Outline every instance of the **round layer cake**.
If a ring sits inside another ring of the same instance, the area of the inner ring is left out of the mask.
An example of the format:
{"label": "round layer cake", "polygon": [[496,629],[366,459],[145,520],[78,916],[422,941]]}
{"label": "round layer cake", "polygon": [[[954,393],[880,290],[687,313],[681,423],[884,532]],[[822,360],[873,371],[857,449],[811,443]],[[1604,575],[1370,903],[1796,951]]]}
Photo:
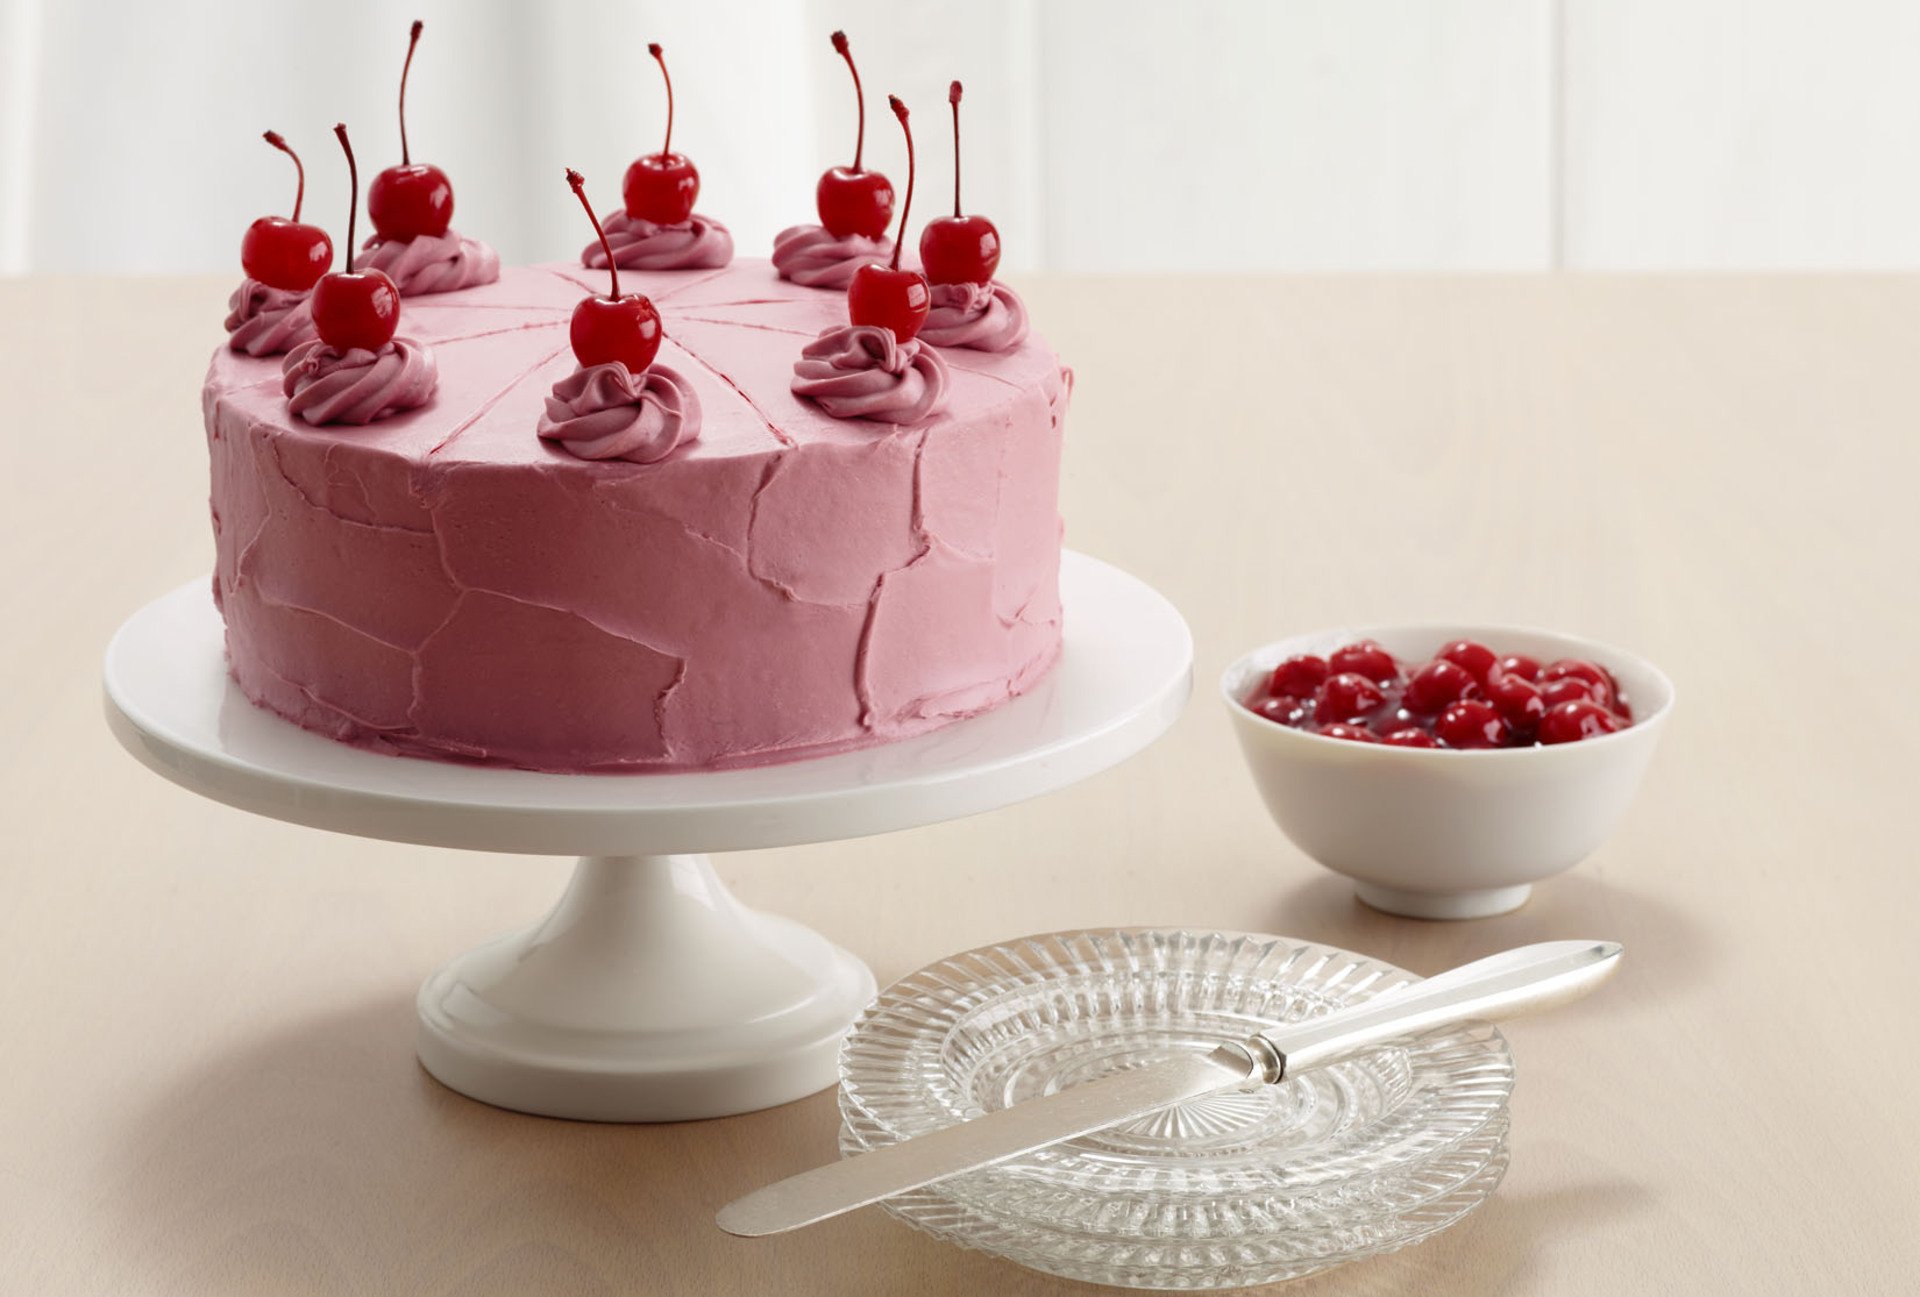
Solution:
{"label": "round layer cake", "polygon": [[1053,352],[1033,336],[1006,353],[943,349],[952,380],[944,410],[912,426],[834,417],[789,391],[795,359],[818,332],[845,323],[845,295],[788,284],[762,261],[738,261],[721,271],[623,272],[622,288],[652,296],[668,335],[657,359],[687,379],[702,405],[701,435],[656,464],[582,460],[535,434],[550,389],[574,371],[567,321],[583,294],[605,291],[605,277],[571,264],[506,269],[493,285],[405,300],[400,332],[433,348],[440,382],[428,405],[366,426],[309,426],[288,412],[279,358],[217,352],[203,390],[217,552],[214,580],[233,678],[253,702],[327,736],[396,753],[560,771],[637,771],[763,764],[899,739],[1000,705],[1040,681],[1060,653],[1058,466],[1069,379]]}

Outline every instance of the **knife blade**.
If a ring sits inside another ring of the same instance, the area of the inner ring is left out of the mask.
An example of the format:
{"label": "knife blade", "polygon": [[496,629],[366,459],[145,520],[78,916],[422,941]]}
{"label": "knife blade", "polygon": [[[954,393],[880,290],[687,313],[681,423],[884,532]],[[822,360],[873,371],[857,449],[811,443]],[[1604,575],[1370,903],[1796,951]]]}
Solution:
{"label": "knife blade", "polygon": [[971,1120],[798,1174],[743,1197],[722,1209],[716,1218],[722,1229],[740,1236],[758,1236],[801,1227],[946,1178],[1195,1098],[1248,1083],[1255,1075],[1254,1058],[1232,1045],[1207,1054],[1192,1054],[1151,1067],[1121,1071]]}
{"label": "knife blade", "polygon": [[1503,952],[1338,1010],[1198,1053],[1116,1073],[787,1178],[729,1203],[715,1218],[723,1231],[751,1238],[800,1228],[905,1192],[1220,1091],[1278,1082],[1300,1071],[1340,1061],[1390,1039],[1469,1021],[1505,1018],[1582,996],[1614,970],[1623,948],[1612,942],[1564,941],[1541,943]]}

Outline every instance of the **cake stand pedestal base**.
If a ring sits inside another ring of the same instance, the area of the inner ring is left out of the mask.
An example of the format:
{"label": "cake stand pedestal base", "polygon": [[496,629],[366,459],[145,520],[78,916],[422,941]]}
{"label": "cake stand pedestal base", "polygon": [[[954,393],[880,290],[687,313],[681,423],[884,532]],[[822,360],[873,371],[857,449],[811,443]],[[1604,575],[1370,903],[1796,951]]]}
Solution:
{"label": "cake stand pedestal base", "polygon": [[728,892],[704,855],[583,856],[557,906],[543,921],[462,955],[430,977],[419,992],[418,1054],[427,1071],[452,1089],[497,1106],[550,1116],[603,1121],[664,1121],[742,1113],[799,1099],[834,1082],[839,1040],[876,990],[865,964],[801,924],[748,909]]}

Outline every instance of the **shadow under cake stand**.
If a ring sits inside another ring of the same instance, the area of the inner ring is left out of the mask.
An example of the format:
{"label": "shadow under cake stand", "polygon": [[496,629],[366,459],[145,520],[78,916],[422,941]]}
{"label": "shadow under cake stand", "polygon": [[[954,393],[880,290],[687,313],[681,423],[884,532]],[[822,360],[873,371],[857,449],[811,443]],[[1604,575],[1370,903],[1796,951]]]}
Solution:
{"label": "shadow under cake stand", "polygon": [[784,1104],[835,1083],[839,1041],[876,990],[872,974],[858,958],[794,921],[746,908],[727,890],[704,854],[852,838],[964,817],[1057,790],[1126,759],[1166,732],[1191,692],[1191,637],[1181,615],[1153,589],[1113,566],[1067,551],[1060,574],[1066,640],[1058,667],[1033,691],[994,711],[901,743],[754,769],[632,775],[554,775],[370,753],[305,731],[251,704],[227,675],[221,621],[204,578],[150,603],[123,624],[108,647],[104,669],[107,721],[122,745],[148,767],[197,794],[267,817],[358,836],[473,850],[581,857],[564,894],[544,920],[461,955],[428,978],[418,994],[418,1054],[427,1071],[450,1088],[490,1104],[543,1115],[605,1121],[664,1121],[719,1116]]}

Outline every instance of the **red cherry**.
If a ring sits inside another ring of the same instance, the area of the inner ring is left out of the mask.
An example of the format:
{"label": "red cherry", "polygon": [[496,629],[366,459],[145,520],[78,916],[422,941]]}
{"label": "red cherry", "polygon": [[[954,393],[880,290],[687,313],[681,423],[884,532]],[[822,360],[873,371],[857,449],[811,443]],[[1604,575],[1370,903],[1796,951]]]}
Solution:
{"label": "red cherry", "polygon": [[1399,668],[1397,662],[1382,646],[1372,639],[1365,639],[1337,648],[1328,658],[1330,669],[1335,673],[1350,672],[1360,674],[1378,683],[1389,683],[1399,678]]}
{"label": "red cherry", "polygon": [[1575,659],[1560,659],[1548,665],[1541,671],[1539,679],[1543,683],[1565,679],[1580,679],[1592,684],[1596,690],[1596,699],[1604,704],[1611,704],[1615,695],[1615,681],[1605,669],[1590,661]]}
{"label": "red cherry", "polygon": [[244,235],[240,253],[244,272],[252,279],[284,291],[307,292],[328,269],[333,251],[329,236],[320,227],[299,223],[304,199],[304,168],[297,154],[276,131],[263,133],[264,140],[292,158],[297,172],[296,198],[291,219],[269,216],[255,220]]}
{"label": "red cherry", "polygon": [[1549,708],[1539,725],[1538,738],[1541,744],[1562,744],[1614,733],[1627,724],[1600,704],[1590,701],[1573,701]]}
{"label": "red cherry", "polygon": [[395,282],[380,270],[360,272],[335,272],[322,277],[312,290],[311,309],[318,336],[339,352],[354,348],[377,351],[390,342],[396,333],[400,315],[400,296]]}
{"label": "red cherry", "polygon": [[891,221],[894,193],[890,181],[878,171],[856,171],[843,167],[833,167],[822,174],[816,189],[816,205],[822,226],[838,238],[857,236],[873,239],[883,238]]}
{"label": "red cherry", "polygon": [[1270,675],[1267,688],[1270,695],[1277,697],[1308,698],[1324,682],[1331,671],[1326,660],[1314,655],[1296,655],[1278,664]]}
{"label": "red cherry", "polygon": [[453,196],[449,178],[439,167],[428,164],[403,164],[382,170],[371,184],[368,195],[368,210],[376,231],[385,240],[406,241],[421,237],[440,237],[450,228],[453,209]]}
{"label": "red cherry", "polygon": [[588,215],[606,256],[610,278],[610,295],[590,295],[579,302],[572,313],[569,336],[573,352],[582,368],[619,361],[635,376],[646,370],[657,354],[663,336],[659,314],[650,299],[641,294],[623,295],[619,291],[617,265],[604,231],[584,192],[584,179],[579,172],[567,168],[566,180]]}
{"label": "red cherry", "polygon": [[241,252],[242,268],[250,278],[275,288],[293,292],[307,291],[326,270],[332,258],[331,240],[319,227],[292,222],[278,217],[261,217],[251,223],[243,238]]}
{"label": "red cherry", "polygon": [[411,24],[409,46],[403,69],[399,94],[399,117],[403,164],[385,169],[376,176],[368,191],[368,212],[378,234],[384,239],[399,241],[444,235],[450,226],[454,203],[450,181],[442,170],[432,165],[411,163],[406,127],[405,98],[412,59],[424,25],[419,19]]}
{"label": "red cherry", "polygon": [[1339,673],[1331,676],[1322,686],[1316,701],[1314,718],[1322,724],[1357,721],[1375,711],[1385,703],[1385,695],[1372,679],[1358,673]]}
{"label": "red cherry", "polygon": [[649,299],[638,294],[612,298],[595,295],[580,300],[571,317],[569,338],[578,363],[583,367],[620,362],[634,375],[644,372],[656,356],[663,336],[658,312]]}
{"label": "red cherry", "polygon": [[1409,678],[1404,695],[1405,706],[1412,712],[1430,715],[1463,698],[1474,685],[1474,679],[1465,668],[1449,660],[1436,659],[1423,665]]}
{"label": "red cherry", "polygon": [[1376,743],[1380,741],[1372,732],[1364,728],[1340,723],[1320,725],[1314,732],[1325,737],[1363,743]]}
{"label": "red cherry", "polygon": [[630,216],[663,225],[681,224],[689,219],[698,195],[700,183],[695,166],[683,155],[663,153],[639,158],[632,163],[625,174],[623,185],[623,205]]}
{"label": "red cherry", "polygon": [[1541,671],[1541,664],[1533,657],[1522,654],[1514,654],[1501,659],[1499,663],[1499,670],[1504,674],[1516,676],[1529,682],[1537,682]]}
{"label": "red cherry", "polygon": [[1487,682],[1485,688],[1486,697],[1513,729],[1517,738],[1530,739],[1545,713],[1547,706],[1538,688],[1522,676],[1505,674],[1496,670]]}
{"label": "red cherry", "polygon": [[1448,643],[1436,654],[1436,658],[1452,662],[1466,670],[1476,683],[1484,685],[1492,671],[1497,667],[1498,659],[1491,649],[1475,641],[1462,639]]}
{"label": "red cherry", "polygon": [[952,109],[954,148],[954,215],[929,221],[919,241],[922,262],[929,279],[936,284],[989,283],[999,263],[1001,248],[998,230],[985,216],[964,216],[961,209],[959,110],[963,86],[957,79],[950,84],[949,101]]}
{"label": "red cherry", "polygon": [[1425,730],[1417,727],[1404,727],[1390,731],[1383,736],[1381,741],[1387,745],[1410,748],[1436,748],[1438,744],[1434,737]]}
{"label": "red cherry", "polygon": [[1588,680],[1575,677],[1562,677],[1541,682],[1538,689],[1544,705],[1550,708],[1571,702],[1588,701],[1605,704],[1602,688]]}
{"label": "red cherry", "polygon": [[854,160],[851,167],[832,167],[821,176],[816,189],[816,204],[822,225],[837,238],[856,236],[876,239],[884,237],[891,222],[894,194],[890,181],[882,173],[863,169],[864,133],[864,94],[844,31],[834,31],[831,38],[833,47],[844,59],[852,75],[856,95],[858,124]]}
{"label": "red cherry", "polygon": [[1301,699],[1267,696],[1254,698],[1246,704],[1250,710],[1266,719],[1288,726],[1298,726],[1310,718],[1310,709]]}
{"label": "red cherry", "polygon": [[350,174],[350,205],[348,239],[344,252],[345,271],[324,275],[313,288],[310,304],[317,334],[327,344],[340,351],[356,348],[376,351],[387,344],[395,335],[400,315],[400,297],[396,284],[382,271],[357,272],[353,271],[355,214],[358,204],[357,166],[344,124],[336,124],[334,131],[347,158]]}
{"label": "red cherry", "polygon": [[853,324],[888,327],[902,344],[914,338],[924,324],[930,309],[930,290],[926,277],[919,272],[900,268],[900,246],[908,226],[915,175],[914,149],[906,105],[896,96],[889,95],[889,103],[906,137],[910,173],[901,212],[900,235],[896,240],[890,266],[864,264],[855,272],[848,289],[848,315]]}
{"label": "red cherry", "polygon": [[1506,744],[1510,736],[1509,727],[1498,711],[1489,703],[1479,700],[1462,700],[1449,705],[1440,715],[1434,726],[1435,737],[1448,747],[1465,750],[1498,748]]}
{"label": "red cherry", "polygon": [[701,184],[697,170],[688,158],[670,151],[674,114],[673,88],[661,45],[650,42],[648,51],[658,65],[665,84],[667,100],[666,130],[662,148],[657,154],[642,156],[630,165],[624,177],[623,194],[625,209],[630,216],[659,224],[677,224],[685,222],[691,216]]}
{"label": "red cherry", "polygon": [[935,218],[923,230],[920,242],[920,254],[930,280],[940,284],[971,283],[985,285],[992,279],[1000,259],[1000,239],[997,229],[987,217],[975,216]]}
{"label": "red cherry", "polygon": [[924,276],[916,271],[866,264],[858,268],[849,286],[848,299],[850,320],[857,325],[875,325],[889,328],[900,342],[905,342],[915,337],[925,323],[930,310],[930,289]]}

